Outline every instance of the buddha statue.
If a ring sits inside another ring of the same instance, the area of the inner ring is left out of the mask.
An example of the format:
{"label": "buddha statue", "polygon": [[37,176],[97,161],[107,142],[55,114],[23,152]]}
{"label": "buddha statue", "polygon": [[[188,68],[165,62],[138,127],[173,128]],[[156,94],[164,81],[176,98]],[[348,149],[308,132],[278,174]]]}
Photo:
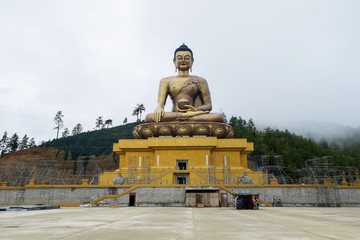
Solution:
{"label": "buddha statue", "polygon": [[[203,78],[189,74],[189,71],[191,71],[194,60],[192,50],[184,44],[175,50],[174,57],[175,70],[178,71],[178,75],[164,78],[160,82],[158,97],[158,105],[154,112],[155,113],[148,114],[145,119],[147,123],[156,122],[190,121],[193,122],[223,122],[223,115],[216,113],[210,113],[212,106],[209,88],[206,80]],[[165,101],[169,95],[173,103],[172,112],[164,112]]]}
{"label": "buddha statue", "polygon": [[[210,136],[220,138],[229,138],[233,137],[234,133],[233,129],[230,125],[223,123],[223,118],[222,114],[214,113],[210,113],[212,106],[209,88],[205,79],[197,76],[190,75],[189,72],[191,71],[194,60],[192,50],[184,44],[175,50],[174,57],[174,63],[179,75],[163,78],[160,82],[158,97],[158,105],[154,112],[147,115],[145,119],[146,123],[138,125],[134,128],[133,133],[134,137],[138,139],[144,139],[152,137],[160,137],[167,136],[171,137],[186,136]],[[172,112],[164,112],[165,101],[169,95],[173,103]]]}

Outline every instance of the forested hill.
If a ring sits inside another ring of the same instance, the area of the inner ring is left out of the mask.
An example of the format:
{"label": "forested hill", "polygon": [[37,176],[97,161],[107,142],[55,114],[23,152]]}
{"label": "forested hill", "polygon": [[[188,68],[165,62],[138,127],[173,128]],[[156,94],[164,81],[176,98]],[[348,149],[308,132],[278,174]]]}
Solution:
{"label": "forested hill", "polygon": [[[327,156],[335,156],[336,165],[341,166],[353,166],[360,167],[360,151],[351,151],[355,154],[345,154],[335,147],[328,147],[332,144],[323,143],[319,144],[309,139],[293,134],[286,130],[282,131],[275,129],[268,128],[263,131],[257,130],[255,124],[251,119],[247,121],[239,117],[232,117],[229,122],[234,128],[236,138],[247,138],[249,142],[254,142],[256,151],[251,155],[258,154],[283,155],[285,165],[291,171],[296,169],[303,168],[305,164],[305,160],[318,157]],[[73,136],[62,138],[45,143],[39,147],[53,147],[71,154],[71,159],[75,159],[80,155],[84,156],[95,155],[108,155],[112,153],[112,145],[119,139],[133,139],[132,131],[134,127],[141,123],[131,123],[122,126],[83,133]]]}
{"label": "forested hill", "polygon": [[336,165],[341,166],[354,166],[358,168],[360,167],[360,149],[354,149],[346,152],[340,149],[335,145],[323,141],[319,144],[312,140],[293,134],[286,130],[282,131],[275,129],[267,128],[263,131],[257,130],[255,124],[251,119],[247,121],[242,119],[241,117],[232,117],[228,123],[234,127],[236,138],[247,138],[249,142],[254,142],[255,154],[283,155],[285,167],[286,165],[290,171],[305,167],[305,160],[325,156],[334,156]]}
{"label": "forested hill", "polygon": [[111,128],[106,128],[99,130],[92,131],[79,134],[72,136],[52,140],[41,145],[38,147],[53,147],[59,149],[59,153],[62,150],[66,152],[65,158],[67,158],[69,151],[71,154],[71,159],[76,159],[79,155],[84,156],[97,155],[95,156],[103,155],[107,155],[112,154],[113,148],[113,143],[115,143],[120,139],[133,139],[132,131],[135,126],[142,122],[136,122],[124,125]]}

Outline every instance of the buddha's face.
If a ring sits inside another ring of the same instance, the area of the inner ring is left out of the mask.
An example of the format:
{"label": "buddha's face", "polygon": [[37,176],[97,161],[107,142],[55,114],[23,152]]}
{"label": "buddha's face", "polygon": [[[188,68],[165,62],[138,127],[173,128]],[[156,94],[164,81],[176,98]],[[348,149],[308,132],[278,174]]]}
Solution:
{"label": "buddha's face", "polygon": [[178,51],[175,56],[174,63],[177,69],[182,70],[180,71],[185,71],[191,68],[194,60],[192,57],[191,52],[187,51]]}

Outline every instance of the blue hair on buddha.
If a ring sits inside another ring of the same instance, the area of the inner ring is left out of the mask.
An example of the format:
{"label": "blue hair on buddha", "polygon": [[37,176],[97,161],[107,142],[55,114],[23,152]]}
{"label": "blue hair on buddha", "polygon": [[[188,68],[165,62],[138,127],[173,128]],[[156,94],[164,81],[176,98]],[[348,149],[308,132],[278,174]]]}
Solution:
{"label": "blue hair on buddha", "polygon": [[174,54],[174,58],[176,57],[176,53],[179,51],[189,51],[191,54],[192,59],[193,57],[193,53],[191,49],[190,48],[189,49],[187,45],[183,44],[180,46],[180,47],[175,50]]}

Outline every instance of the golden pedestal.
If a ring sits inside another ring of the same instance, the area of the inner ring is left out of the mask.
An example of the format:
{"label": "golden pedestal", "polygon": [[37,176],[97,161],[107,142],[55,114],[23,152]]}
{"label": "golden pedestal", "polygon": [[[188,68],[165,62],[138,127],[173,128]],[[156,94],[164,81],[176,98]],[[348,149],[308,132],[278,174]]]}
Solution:
{"label": "golden pedestal", "polygon": [[99,184],[103,185],[112,184],[113,180],[120,173],[122,177],[127,178],[124,184],[133,185],[144,185],[144,184],[160,186],[165,185],[189,185],[194,186],[215,185],[235,185],[239,184],[239,178],[245,173],[253,179],[254,184],[261,184],[261,175],[257,172],[253,172],[247,168],[247,155],[253,151],[253,143],[249,143],[246,139],[221,139],[214,137],[151,137],[147,139],[121,139],[113,145],[113,151],[120,155],[119,169],[113,172],[105,172],[99,176]]}
{"label": "golden pedestal", "polygon": [[231,138],[235,135],[232,126],[224,123],[212,122],[199,122],[183,121],[181,122],[162,122],[154,123],[156,122],[141,124],[136,126],[133,131],[133,134],[136,139],[146,139],[152,137],[170,136],[174,137],[179,136],[191,136],[189,137],[198,136],[202,136],[222,138]]}

